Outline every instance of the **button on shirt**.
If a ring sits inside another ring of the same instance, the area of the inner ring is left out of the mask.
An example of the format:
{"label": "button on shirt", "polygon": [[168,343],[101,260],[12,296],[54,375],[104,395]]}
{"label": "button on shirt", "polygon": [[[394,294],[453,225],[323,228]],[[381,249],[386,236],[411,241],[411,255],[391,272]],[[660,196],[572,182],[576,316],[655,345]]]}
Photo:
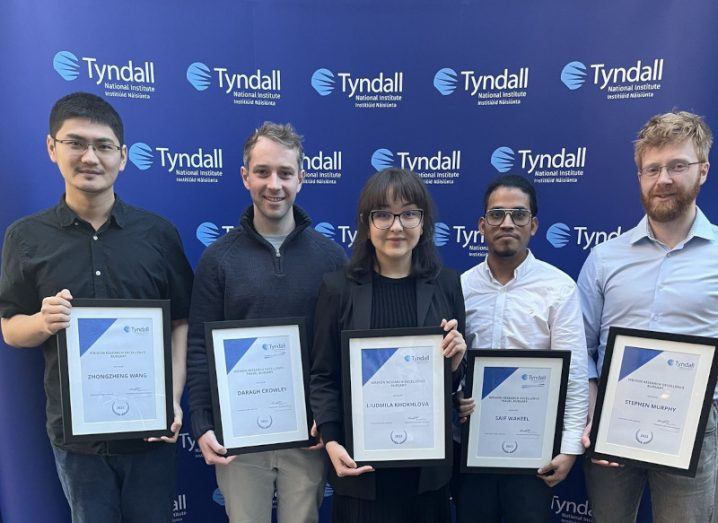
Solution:
{"label": "button on shirt", "polygon": [[570,277],[555,267],[537,259],[529,252],[523,263],[514,271],[514,279],[503,285],[494,278],[486,261],[466,271],[461,278],[466,308],[466,333],[473,349],[507,349],[568,350],[572,353],[569,374],[561,449],[563,454],[581,454],[585,451],[580,441],[586,423],[588,403],[587,359],[581,312],[576,285]]}
{"label": "button on shirt", "polygon": [[681,334],[718,337],[718,227],[710,223],[701,210],[697,209],[696,217],[686,239],[671,249],[653,237],[646,215],[634,228],[615,238],[593,248],[580,273],[578,283],[581,298],[589,356],[589,378],[598,378],[602,369],[609,327],[616,326]]}
{"label": "button on shirt", "polygon": [[[18,314],[31,315],[39,312],[43,298],[54,295],[66,287],[77,298],[170,299],[172,320],[188,318],[192,279],[192,270],[184,254],[179,236],[172,224],[156,215],[126,204],[117,198],[107,222],[97,231],[69,208],[63,198],[57,206],[37,214],[20,219],[7,229],[3,246],[0,282],[0,317],[10,318]],[[56,335],[44,342],[46,408],[48,433],[53,444],[66,450],[82,453],[117,453],[136,452],[150,448],[149,444],[141,440],[129,440],[64,444],[63,437]]]}

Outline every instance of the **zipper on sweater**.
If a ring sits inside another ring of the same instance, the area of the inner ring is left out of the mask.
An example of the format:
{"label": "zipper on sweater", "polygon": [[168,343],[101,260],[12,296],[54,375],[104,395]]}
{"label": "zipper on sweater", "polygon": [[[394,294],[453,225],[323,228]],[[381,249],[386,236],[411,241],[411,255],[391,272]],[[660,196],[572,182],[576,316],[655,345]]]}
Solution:
{"label": "zipper on sweater", "polygon": [[279,250],[275,251],[275,268],[277,273],[281,273],[282,272],[281,259],[281,254]]}

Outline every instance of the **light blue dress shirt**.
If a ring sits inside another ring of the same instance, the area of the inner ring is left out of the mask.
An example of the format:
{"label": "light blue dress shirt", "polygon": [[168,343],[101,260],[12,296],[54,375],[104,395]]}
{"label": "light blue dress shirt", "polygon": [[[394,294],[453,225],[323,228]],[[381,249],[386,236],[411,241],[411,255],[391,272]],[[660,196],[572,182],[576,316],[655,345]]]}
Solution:
{"label": "light blue dress shirt", "polygon": [[701,210],[697,208],[697,215],[686,239],[671,249],[653,237],[646,215],[634,228],[616,238],[594,247],[585,262],[578,279],[589,357],[589,378],[598,378],[602,369],[609,327],[616,326],[681,334],[718,337],[718,227],[710,223]]}

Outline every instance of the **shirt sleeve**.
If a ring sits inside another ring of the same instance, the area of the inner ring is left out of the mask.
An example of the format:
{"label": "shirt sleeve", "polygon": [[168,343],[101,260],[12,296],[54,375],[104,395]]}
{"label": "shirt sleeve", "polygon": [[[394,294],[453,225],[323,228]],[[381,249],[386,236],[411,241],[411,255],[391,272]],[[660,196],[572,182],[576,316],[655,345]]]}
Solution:
{"label": "shirt sleeve", "polygon": [[581,439],[587,421],[588,407],[588,387],[587,356],[580,304],[577,288],[572,284],[562,292],[566,298],[559,303],[552,316],[550,326],[552,350],[566,350],[571,351],[571,355],[564,414],[564,423],[561,447],[561,454],[583,454],[584,450]]}
{"label": "shirt sleeve", "polygon": [[194,436],[198,438],[207,431],[214,429],[211,398],[208,361],[205,346],[204,323],[210,321],[224,321],[224,284],[220,276],[217,259],[211,250],[206,250],[198,264],[192,292],[192,298],[189,319],[187,366],[187,383],[189,395],[189,410],[192,429]]}
{"label": "shirt sleeve", "polygon": [[587,258],[581,270],[577,281],[583,318],[588,356],[588,371],[589,379],[598,379],[597,361],[600,342],[601,321],[603,310],[604,298],[601,285],[599,281],[597,255],[594,248]]}
{"label": "shirt sleeve", "polygon": [[163,248],[165,252],[165,264],[169,289],[169,298],[171,301],[171,316],[172,320],[180,320],[187,319],[189,315],[190,303],[190,298],[192,290],[193,278],[193,274],[192,269],[186,257],[180,236],[176,229],[173,226],[167,237],[163,242]]}
{"label": "shirt sleeve", "polygon": [[2,252],[2,264],[0,274],[0,318],[10,318],[18,314],[30,315],[39,311],[41,304],[37,297],[37,292],[33,278],[27,265],[27,250],[19,237],[19,231],[11,226],[5,236]]}

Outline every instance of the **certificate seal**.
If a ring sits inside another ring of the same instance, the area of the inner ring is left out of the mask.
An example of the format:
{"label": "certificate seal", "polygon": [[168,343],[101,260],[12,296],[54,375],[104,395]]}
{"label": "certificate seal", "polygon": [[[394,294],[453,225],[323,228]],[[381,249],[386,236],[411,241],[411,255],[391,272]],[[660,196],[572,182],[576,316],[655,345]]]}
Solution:
{"label": "certificate seal", "polygon": [[125,416],[129,411],[129,404],[126,400],[118,399],[119,400],[114,400],[111,407],[114,414],[118,416]]}
{"label": "certificate seal", "polygon": [[273,423],[273,418],[269,415],[260,415],[259,417],[258,415],[256,422],[259,428],[264,429],[271,427]]}
{"label": "certificate seal", "polygon": [[642,445],[647,445],[652,442],[654,436],[652,431],[646,431],[639,428],[635,433],[635,438],[638,443]]}
{"label": "certificate seal", "polygon": [[513,454],[518,448],[518,442],[515,440],[504,440],[501,445],[501,448],[504,453],[509,454]]}
{"label": "certificate seal", "polygon": [[408,437],[407,431],[403,430],[405,431],[391,431],[390,434],[391,441],[395,444],[400,445],[406,442]]}

